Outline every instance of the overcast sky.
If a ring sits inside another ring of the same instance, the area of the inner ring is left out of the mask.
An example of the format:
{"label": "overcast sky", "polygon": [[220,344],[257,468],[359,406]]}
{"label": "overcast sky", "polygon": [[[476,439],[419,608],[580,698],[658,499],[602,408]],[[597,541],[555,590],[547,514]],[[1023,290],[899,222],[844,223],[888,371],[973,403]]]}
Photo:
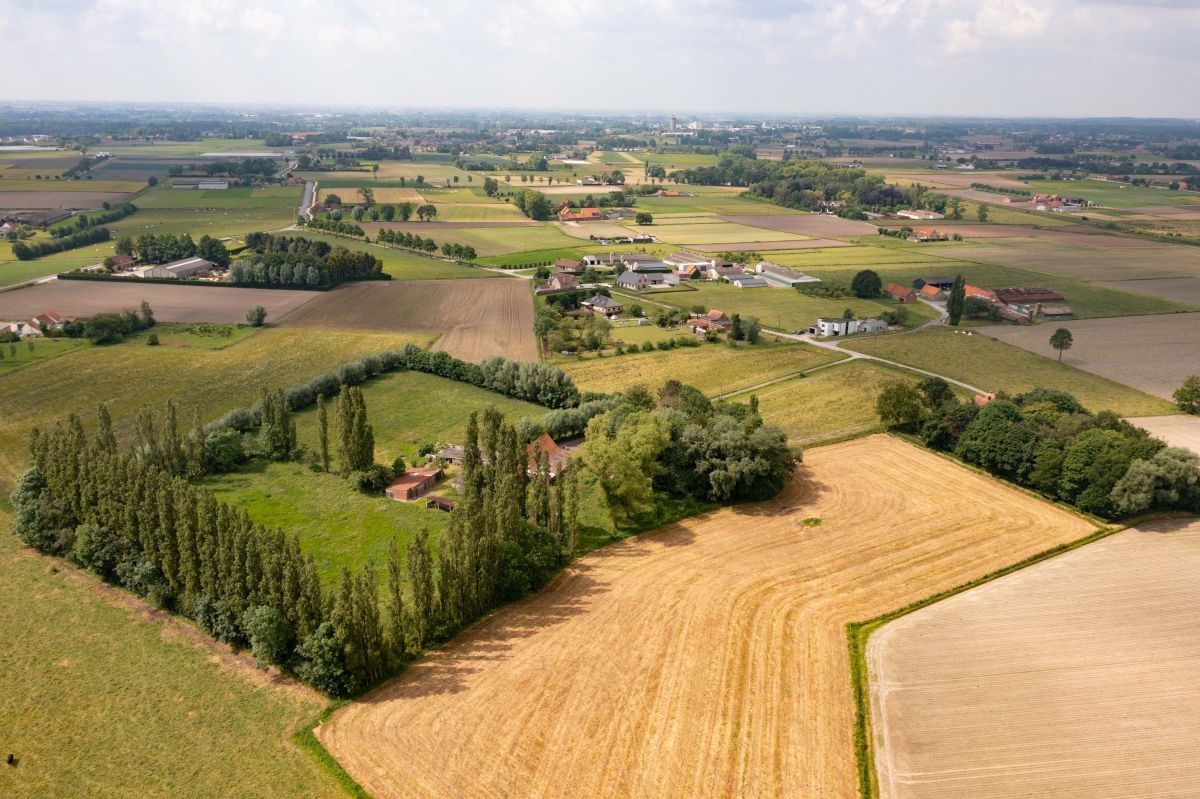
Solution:
{"label": "overcast sky", "polygon": [[570,0],[287,0],[0,0],[0,98],[32,100],[109,100],[368,105],[386,107],[490,107],[719,112],[1091,116],[1103,115],[1200,117],[1200,0]]}

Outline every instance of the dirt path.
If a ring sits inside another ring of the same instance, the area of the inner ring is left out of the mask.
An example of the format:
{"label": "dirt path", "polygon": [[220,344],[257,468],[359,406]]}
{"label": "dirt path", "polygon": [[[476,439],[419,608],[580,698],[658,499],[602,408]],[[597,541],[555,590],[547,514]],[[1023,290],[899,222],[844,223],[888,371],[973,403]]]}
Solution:
{"label": "dirt path", "polygon": [[877,436],[807,451],[804,465],[783,495],[772,502],[720,510],[597,551],[577,562],[544,591],[491,616],[396,680],[338,711],[318,732],[321,741],[376,799],[424,797],[857,797],[852,737],[853,715],[844,624],[893,609],[1091,531],[1090,523],[894,438]]}

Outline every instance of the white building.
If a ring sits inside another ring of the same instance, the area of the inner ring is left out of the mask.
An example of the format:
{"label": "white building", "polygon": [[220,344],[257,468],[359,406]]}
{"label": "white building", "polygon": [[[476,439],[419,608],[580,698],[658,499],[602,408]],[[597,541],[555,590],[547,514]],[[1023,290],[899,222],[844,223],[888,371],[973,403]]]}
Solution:
{"label": "white building", "polygon": [[873,319],[819,318],[815,324],[808,329],[809,334],[824,338],[843,336],[858,333],[871,333],[886,330],[887,325],[883,320]]}
{"label": "white building", "polygon": [[945,219],[944,215],[938,212],[920,209],[908,209],[896,211],[896,216],[900,218],[922,221],[929,220]]}
{"label": "white building", "polygon": [[217,267],[205,259],[194,257],[165,264],[142,267],[133,271],[133,275],[140,278],[181,279],[204,273],[210,272]]}
{"label": "white building", "polygon": [[765,280],[775,284],[790,287],[800,284],[821,282],[820,279],[797,270],[769,262],[759,262],[755,268],[756,273]]}

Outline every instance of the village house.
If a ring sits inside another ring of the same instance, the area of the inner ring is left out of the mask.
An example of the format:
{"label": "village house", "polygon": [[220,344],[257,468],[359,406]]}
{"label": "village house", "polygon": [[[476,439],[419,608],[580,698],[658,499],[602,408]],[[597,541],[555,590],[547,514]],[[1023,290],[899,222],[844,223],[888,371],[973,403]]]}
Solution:
{"label": "village house", "polygon": [[728,280],[730,277],[744,275],[744,269],[738,265],[717,265],[709,268],[705,274],[706,279],[712,281],[718,281],[724,279]]}
{"label": "village house", "polygon": [[581,261],[572,259],[560,258],[555,260],[554,265],[556,272],[574,275],[580,275],[584,272],[586,267]]}
{"label": "village house", "polygon": [[893,283],[889,283],[883,286],[883,292],[897,301],[901,303],[910,303],[917,301],[917,295],[909,288]]}
{"label": "village house", "polygon": [[626,271],[617,277],[617,286],[624,289],[636,291],[641,291],[647,289],[651,286],[650,276],[646,274],[630,271]]}
{"label": "village house", "polygon": [[578,185],[589,186],[598,186],[602,183],[593,176],[588,175],[578,179],[576,181]]}
{"label": "village house", "polygon": [[558,220],[561,222],[570,222],[601,221],[601,208],[589,207],[575,209],[565,204],[558,210]]}
{"label": "village house", "polygon": [[449,445],[437,451],[433,456],[434,460],[441,461],[452,464],[458,464],[462,462],[464,455],[464,448],[460,445]]}
{"label": "village house", "polygon": [[386,497],[396,501],[414,501],[427,493],[443,475],[443,469],[436,468],[411,468],[396,476],[390,485],[384,491]]}
{"label": "village house", "polygon": [[939,302],[947,300],[948,294],[938,287],[931,284],[925,284],[918,292],[920,298],[928,301]]}
{"label": "village house", "polygon": [[871,333],[886,330],[888,324],[880,319],[864,319],[824,317],[818,319],[816,323],[808,329],[809,334],[824,338],[843,336],[859,333]]}
{"label": "village house", "polygon": [[608,318],[612,318],[619,315],[623,312],[623,305],[618,301],[610,297],[600,294],[598,294],[580,303],[581,307],[595,314]]}
{"label": "village house", "polygon": [[568,449],[559,445],[547,434],[543,433],[527,446],[528,470],[531,476],[536,472],[538,461],[541,454],[545,454],[548,460],[550,479],[555,479],[569,463],[570,453]]}
{"label": "village house", "polygon": [[732,321],[729,316],[722,311],[715,309],[711,309],[704,316],[708,321],[724,330],[728,330],[732,328]]}
{"label": "village house", "polygon": [[73,317],[68,317],[52,311],[35,315],[29,322],[40,330],[54,330],[61,329],[65,323],[75,320]]}
{"label": "village house", "polygon": [[820,279],[794,269],[769,262],[759,262],[755,268],[755,272],[766,281],[790,288],[800,284],[820,282]]}
{"label": "village house", "polygon": [[975,298],[982,299],[990,304],[994,304],[998,301],[993,291],[968,284],[964,285],[964,298]]}
{"label": "village house", "polygon": [[547,287],[555,291],[560,291],[573,290],[579,287],[579,280],[573,275],[566,272],[557,272],[550,277],[547,283]]}
{"label": "village house", "polygon": [[40,327],[28,321],[20,321],[16,322],[0,322],[0,336],[15,336],[22,339],[34,338],[41,337],[43,334]]}
{"label": "village house", "polygon": [[693,333],[702,335],[710,332],[719,333],[725,332],[725,328],[709,320],[703,316],[689,318],[687,325],[688,329]]}
{"label": "village house", "polygon": [[113,271],[131,271],[136,268],[136,260],[130,255],[122,253],[118,253],[105,260],[110,262]]}
{"label": "village house", "polygon": [[921,242],[930,241],[945,241],[949,239],[948,235],[934,228],[928,227],[915,227],[909,240]]}
{"label": "village house", "polygon": [[690,276],[697,274],[715,265],[717,260],[682,252],[677,252],[663,259],[663,262],[674,267],[682,275],[686,274]]}

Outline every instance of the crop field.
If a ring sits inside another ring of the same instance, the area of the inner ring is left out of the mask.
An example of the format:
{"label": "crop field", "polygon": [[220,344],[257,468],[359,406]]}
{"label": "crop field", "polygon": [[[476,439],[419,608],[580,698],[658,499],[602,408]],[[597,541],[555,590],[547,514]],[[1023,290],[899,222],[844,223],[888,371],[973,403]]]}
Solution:
{"label": "crop field", "polygon": [[228,236],[240,236],[253,231],[271,231],[288,226],[296,222],[296,203],[214,209],[200,208],[163,208],[141,209],[134,214],[107,226],[117,235],[137,236],[146,233],[157,234],[190,235],[196,240],[206,234],[217,237]]}
{"label": "crop field", "polygon": [[106,347],[89,347],[21,368],[0,379],[0,404],[6,411],[0,418],[0,494],[7,496],[17,473],[27,461],[28,431],[31,425],[48,425],[73,413],[79,414],[90,429],[99,403],[108,404],[119,437],[126,440],[132,435],[134,413],[142,405],[160,409],[168,398],[180,401],[181,417],[190,420],[193,405],[201,408],[204,419],[216,418],[231,408],[254,403],[262,387],[282,387],[301,382],[350,360],[412,342],[426,347],[433,341],[433,335],[389,332],[326,330],[315,336],[307,330],[268,328],[224,349],[161,346],[152,348],[136,341]]}
{"label": "crop field", "polygon": [[90,346],[90,342],[83,339],[53,338],[40,338],[23,341],[19,343],[0,344],[0,377],[30,365]]}
{"label": "crop field", "polygon": [[140,208],[154,209],[163,208],[238,209],[255,207],[296,209],[300,202],[303,190],[302,186],[264,188],[260,189],[236,188],[217,190],[174,189],[160,186],[141,195],[135,203]]}
{"label": "crop field", "polygon": [[1200,521],[1161,521],[1128,530],[995,580],[892,621],[872,634],[867,650],[878,775],[881,799],[995,799],[1018,796],[1064,797],[1185,797],[1200,783],[1200,693],[1192,677],[1200,667],[1200,634],[1191,622],[1200,612],[1200,597],[1194,589],[1196,568],[1200,563]]}
{"label": "crop field", "polygon": [[105,149],[116,155],[133,155],[154,157],[161,156],[193,156],[211,152],[221,153],[238,152],[270,153],[275,151],[266,147],[264,141],[251,139],[207,137],[197,141],[175,142],[140,142],[136,143],[118,142],[106,143]]}
{"label": "crop field", "polygon": [[114,252],[115,242],[107,241],[26,261],[20,261],[12,254],[7,242],[0,242],[0,287],[12,285],[100,262]]}
{"label": "crop field", "polygon": [[1166,442],[1171,446],[1188,448],[1200,455],[1200,417],[1180,414],[1166,416],[1137,418],[1134,423]]}
{"label": "crop field", "polygon": [[1083,280],[1114,281],[1200,276],[1200,248],[1183,245],[1160,244],[1139,239],[1064,233],[1057,237],[1045,231],[1043,235],[993,239],[966,249],[958,246],[945,248],[956,257],[963,257],[1018,268],[1030,269]]}
{"label": "crop field", "polygon": [[347,284],[328,292],[278,321],[292,327],[403,331],[440,334],[436,347],[465,360],[480,361],[494,355],[528,361],[537,361],[537,351],[532,330],[532,300],[528,283],[522,279],[501,279],[478,280],[377,281]]}
{"label": "crop field", "polygon": [[11,688],[0,693],[0,726],[4,731],[4,750],[17,756],[17,764],[0,774],[0,793],[8,797],[52,797],[85,796],[106,799],[146,796],[224,799],[234,784],[242,795],[273,799],[300,796],[336,799],[345,795],[331,776],[287,739],[291,731],[313,718],[327,702],[321,695],[253,668],[247,656],[234,656],[226,646],[207,643],[191,625],[149,609],[142,601],[105,586],[58,561],[32,554],[8,532],[9,519],[0,511],[0,607],[4,607],[4,645],[0,650],[0,666]]}
{"label": "crop field", "polygon": [[[1071,330],[1074,340],[1073,347],[1064,353],[1063,360],[1075,368],[1122,383],[1158,397],[1169,398],[1187,376],[1200,373],[1200,349],[1190,344],[1200,340],[1200,313],[1062,322],[1060,326]],[[1058,357],[1049,344],[1050,325],[1036,327],[989,327],[988,333],[1003,341],[1040,355]],[[1157,415],[1151,413],[1128,415]]]}
{"label": "crop field", "polygon": [[803,240],[808,237],[795,234],[752,227],[724,222],[678,223],[673,221],[645,226],[633,226],[633,230],[654,235],[661,241],[679,245],[767,242],[798,240]]}
{"label": "crop field", "polygon": [[722,216],[722,220],[727,222],[796,234],[806,237],[828,237],[877,235],[876,226],[867,222],[845,219],[833,215],[813,214],[794,214],[788,215],[772,214],[763,216]]}
{"label": "crop field", "polygon": [[863,360],[855,360],[812,372],[804,377],[786,380],[733,397],[734,401],[747,402],[751,393],[758,396],[760,413],[767,424],[777,425],[785,431],[791,444],[806,446],[825,440],[861,434],[883,428],[874,405],[883,383],[898,380],[914,383],[920,378],[912,373]]}
{"label": "crop field", "polygon": [[[751,288],[739,288],[726,284],[691,280],[687,285],[695,287],[694,291],[657,292],[644,295],[653,300],[687,308],[698,305],[721,310],[728,314],[739,313],[743,319],[757,316],[763,326],[786,332],[805,330],[821,316],[840,316],[849,307],[857,316],[872,317],[897,306],[889,300],[863,300],[852,297],[833,299],[809,296],[791,289],[769,287]],[[937,314],[929,306],[919,303],[904,305],[913,319],[932,319]]]}
{"label": "crop field", "polygon": [[[129,194],[145,187],[144,183],[124,181],[72,180],[42,180],[26,178],[18,179],[10,170],[3,174],[3,182],[0,182],[0,190],[16,194],[39,193],[64,194],[69,198],[76,195],[88,195],[100,193]],[[73,205],[83,207],[77,199]],[[64,205],[72,205],[69,201]]]}
{"label": "crop field", "polygon": [[319,739],[376,799],[473,794],[520,796],[857,796],[853,746],[853,706],[844,624],[894,609],[1090,531],[1090,523],[898,439],[874,437],[810,450],[787,491],[771,502],[720,509],[596,551],[572,565],[543,592],[498,611],[382,687],[339,710],[317,730]]}
{"label": "crop field", "polygon": [[697,348],[685,348],[577,361],[560,364],[583,391],[620,391],[638,383],[656,392],[668,379],[677,379],[711,396],[742,390],[784,376],[800,372],[843,358],[836,352],[803,344],[764,343],[747,345],[734,349],[724,345],[707,344]]}
{"label": "crop field", "polygon": [[313,291],[166,285],[142,283],[135,278],[129,278],[128,283],[58,280],[0,294],[0,319],[23,319],[49,310],[70,316],[87,317],[96,313],[138,308],[142,300],[149,302],[158,320],[166,322],[211,322],[232,323],[244,321],[247,310],[259,304],[268,309],[268,322],[276,322],[288,313],[317,298],[323,293]]}
{"label": "crop field", "polygon": [[57,189],[50,191],[12,191],[10,185],[10,181],[1,181],[0,186],[0,208],[29,210],[46,209],[54,209],[64,207],[89,210],[101,208],[104,202],[115,204],[122,202],[129,196],[130,191],[65,191]]}
{"label": "crop field", "polygon": [[362,198],[356,189],[361,188],[371,189],[372,193],[377,204],[392,204],[406,202],[420,204],[426,201],[420,191],[414,188],[387,187],[376,187],[371,185],[369,181],[364,180],[360,186],[329,189],[323,187],[318,189],[318,201],[323,200],[328,194],[336,194],[345,205],[361,204]]}
{"label": "crop field", "polygon": [[[469,227],[438,226],[422,231],[420,227],[404,227],[439,242],[450,242],[473,246],[480,256],[485,256],[564,248],[578,245],[579,241],[564,234],[556,228],[549,225],[535,225],[518,224],[507,227]],[[471,206],[451,206],[458,208]]]}
{"label": "crop field", "polygon": [[[842,347],[946,375],[992,392],[1001,391],[1016,394],[1038,387],[1053,388],[1073,393],[1092,412],[1111,410],[1123,416],[1152,416],[1171,413],[1174,406],[1164,400],[1121,383],[1076,368],[1075,348],[1067,352],[1062,363],[1005,343],[1011,334],[1021,332],[1036,333],[1039,341],[1048,341],[1052,328],[1048,326],[1025,328],[993,326],[969,335],[943,326],[901,335],[850,339]],[[1119,320],[1075,324],[1101,325],[1101,329],[1108,329]],[[1181,320],[1189,317],[1136,317],[1131,319]],[[1077,333],[1077,346],[1081,349],[1086,346]],[[1165,362],[1155,359],[1156,368],[1165,368]]]}
{"label": "crop field", "polygon": [[1076,181],[1033,181],[1029,185],[1038,191],[1073,197],[1080,197],[1102,206],[1120,209],[1142,206],[1176,206],[1196,203],[1200,203],[1200,195],[1194,192],[1174,191],[1163,188],[1140,187],[1116,182],[1093,180],[1078,180]]}

